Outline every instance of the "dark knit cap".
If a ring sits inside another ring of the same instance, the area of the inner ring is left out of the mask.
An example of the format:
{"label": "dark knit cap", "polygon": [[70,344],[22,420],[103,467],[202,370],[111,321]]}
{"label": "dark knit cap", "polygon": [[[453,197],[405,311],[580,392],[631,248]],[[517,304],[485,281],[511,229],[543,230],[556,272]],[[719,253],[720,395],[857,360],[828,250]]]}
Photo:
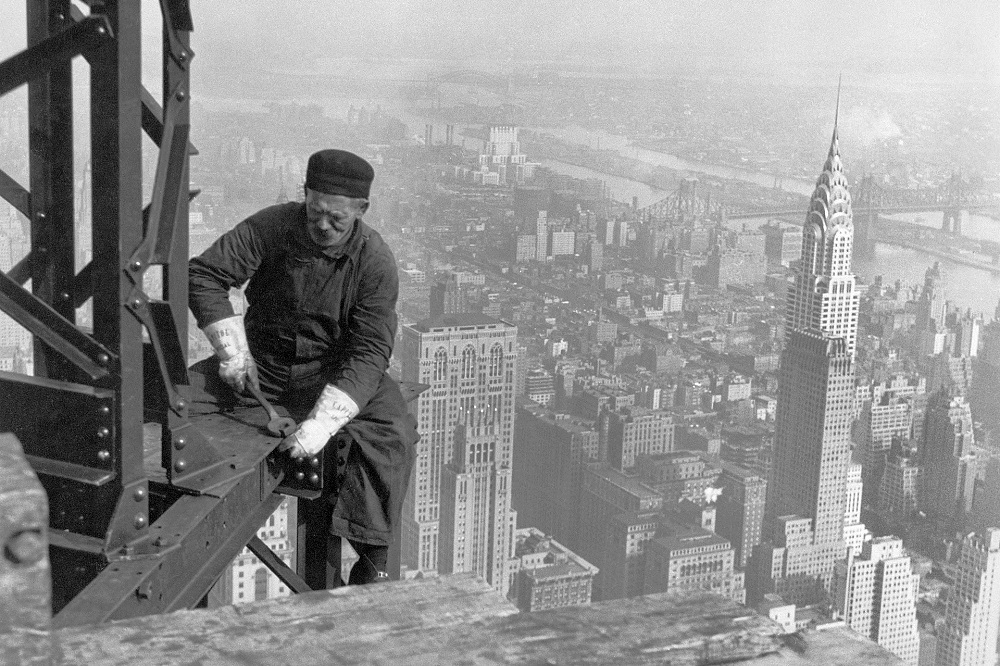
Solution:
{"label": "dark knit cap", "polygon": [[354,198],[368,198],[372,181],[374,177],[374,169],[366,160],[350,152],[336,149],[325,149],[312,154],[308,161],[305,186],[309,189],[323,193]]}

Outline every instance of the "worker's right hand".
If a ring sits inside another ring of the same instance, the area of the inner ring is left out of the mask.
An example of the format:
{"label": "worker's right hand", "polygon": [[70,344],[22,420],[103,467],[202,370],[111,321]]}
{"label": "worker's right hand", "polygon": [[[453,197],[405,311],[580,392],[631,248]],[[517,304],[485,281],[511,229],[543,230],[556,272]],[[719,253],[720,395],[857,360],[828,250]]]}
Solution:
{"label": "worker's right hand", "polygon": [[228,385],[238,392],[243,392],[247,381],[252,381],[255,385],[259,385],[256,364],[250,352],[242,316],[235,315],[209,324],[203,330],[220,360],[219,375]]}
{"label": "worker's right hand", "polygon": [[219,375],[233,390],[240,393],[244,392],[248,380],[259,387],[259,383],[256,363],[250,352],[246,351],[226,360],[220,360]]}

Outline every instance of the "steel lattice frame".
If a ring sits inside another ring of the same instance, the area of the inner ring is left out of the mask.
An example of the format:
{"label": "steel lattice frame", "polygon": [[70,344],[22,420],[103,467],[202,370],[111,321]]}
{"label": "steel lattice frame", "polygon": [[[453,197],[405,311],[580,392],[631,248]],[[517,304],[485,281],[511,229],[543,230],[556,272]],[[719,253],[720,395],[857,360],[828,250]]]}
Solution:
{"label": "steel lattice frame", "polygon": [[[0,63],[0,96],[28,84],[31,180],[27,189],[0,169],[0,194],[31,221],[31,248],[26,258],[0,277],[0,308],[34,335],[35,377],[0,371],[0,404],[17,406],[0,414],[0,432],[14,432],[49,496],[55,627],[168,611],[196,605],[242,547],[248,545],[293,591],[309,589],[255,538],[256,530],[282,500],[276,491],[288,465],[268,458],[277,442],[224,419],[189,420],[191,392],[186,360],[189,176],[189,83],[191,15],[187,0],[159,0],[163,19],[163,105],[141,85],[140,0],[91,0],[88,16],[65,0],[27,0],[28,49]],[[84,57],[90,66],[92,261],[78,270],[75,265],[72,58]],[[307,560],[300,547],[299,568],[314,587],[326,584],[324,508],[308,501],[299,523],[299,539],[321,544]],[[142,135],[144,131],[159,148],[152,199],[144,208],[142,197]],[[154,265],[162,268],[162,294],[146,294],[142,278]],[[76,309],[92,298],[93,331],[77,326]],[[147,459],[149,449],[160,452],[159,465]]]}

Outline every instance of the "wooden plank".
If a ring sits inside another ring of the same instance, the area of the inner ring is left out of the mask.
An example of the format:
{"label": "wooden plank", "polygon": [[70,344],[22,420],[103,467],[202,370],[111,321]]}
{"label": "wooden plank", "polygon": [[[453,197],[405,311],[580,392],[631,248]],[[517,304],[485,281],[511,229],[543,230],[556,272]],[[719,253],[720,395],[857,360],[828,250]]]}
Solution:
{"label": "wooden plank", "polygon": [[427,653],[427,636],[440,640],[444,633],[463,633],[485,619],[517,613],[516,608],[469,574],[431,579],[349,587],[245,605],[208,610],[183,611],[87,627],[74,627],[55,632],[57,664],[90,664],[130,666],[139,663],[149,666],[183,663],[227,664],[237,663],[300,664],[315,663],[358,663],[376,655],[388,663],[404,663],[413,643]]}
{"label": "wooden plank", "polygon": [[808,664],[895,664],[900,663],[875,644],[842,628],[783,637],[777,624],[721,596],[701,593],[683,595],[661,594],[533,613],[522,613],[483,582],[466,574],[313,592],[284,599],[204,611],[187,611],[55,632],[62,664],[81,663],[111,666],[141,663],[155,666],[180,663],[228,664],[261,663],[295,666],[307,663],[452,664],[668,664],[675,666],[741,663],[764,666]]}

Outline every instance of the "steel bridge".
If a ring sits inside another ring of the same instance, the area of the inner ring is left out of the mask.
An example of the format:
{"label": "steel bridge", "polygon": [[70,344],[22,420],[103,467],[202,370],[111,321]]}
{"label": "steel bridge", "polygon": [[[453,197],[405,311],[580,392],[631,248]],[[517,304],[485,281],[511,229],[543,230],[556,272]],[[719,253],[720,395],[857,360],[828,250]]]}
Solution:
{"label": "steel bridge", "polygon": [[[219,412],[204,390],[204,378],[188,370],[188,201],[198,193],[189,188],[190,127],[189,116],[193,23],[188,0],[161,0],[163,90],[148,91],[141,82],[141,16],[139,0],[106,0],[81,8],[67,0],[27,0],[27,49],[0,63],[0,95],[28,86],[29,181],[25,186],[0,168],[0,194],[30,221],[30,252],[0,278],[0,309],[33,335],[35,375],[0,372],[0,427],[15,470],[21,453],[46,492],[41,497],[32,488],[0,493],[5,519],[0,522],[0,541],[21,554],[3,562],[22,571],[52,563],[51,611],[55,628],[198,606],[229,563],[246,547],[295,593],[337,584],[340,572],[327,564],[329,504],[317,499],[328,480],[322,455],[300,463],[272,453],[280,440],[266,433],[264,409]],[[86,266],[76,267],[72,62],[81,57],[89,64],[90,119],[89,174],[93,259]],[[281,493],[300,497],[295,571],[255,535],[283,498]],[[142,200],[143,133],[157,146],[157,159],[151,199]],[[11,617],[38,612],[36,600],[3,610]],[[93,311],[93,328],[78,325],[79,309],[89,302]],[[412,384],[404,390],[413,398],[421,387]]]}

